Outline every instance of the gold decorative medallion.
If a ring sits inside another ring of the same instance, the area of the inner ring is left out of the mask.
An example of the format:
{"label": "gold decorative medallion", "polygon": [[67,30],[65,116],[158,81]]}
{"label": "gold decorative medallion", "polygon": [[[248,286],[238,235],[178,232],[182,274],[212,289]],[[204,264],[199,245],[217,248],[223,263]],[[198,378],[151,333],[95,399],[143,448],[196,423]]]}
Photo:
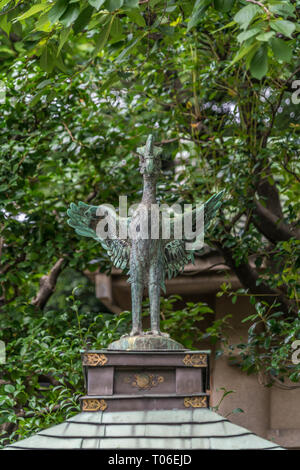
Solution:
{"label": "gold decorative medallion", "polygon": [[83,356],[83,365],[88,366],[96,367],[97,366],[104,366],[108,361],[107,357],[103,354],[95,353],[85,353]]}
{"label": "gold decorative medallion", "polygon": [[140,390],[149,390],[154,387],[165,381],[163,376],[157,376],[150,374],[143,373],[141,374],[135,374],[132,376],[126,377],[124,380],[125,383],[129,383],[132,387],[136,387]]}
{"label": "gold decorative medallion", "polygon": [[84,399],[83,402],[82,410],[85,411],[103,411],[107,408],[107,404],[104,399]]}
{"label": "gold decorative medallion", "polygon": [[190,407],[197,408],[206,408],[207,406],[207,397],[205,396],[196,396],[194,397],[188,397],[184,398],[184,406],[188,408]]}
{"label": "gold decorative medallion", "polygon": [[205,354],[188,354],[184,357],[183,362],[186,366],[199,367],[206,367],[207,365],[207,355]]}

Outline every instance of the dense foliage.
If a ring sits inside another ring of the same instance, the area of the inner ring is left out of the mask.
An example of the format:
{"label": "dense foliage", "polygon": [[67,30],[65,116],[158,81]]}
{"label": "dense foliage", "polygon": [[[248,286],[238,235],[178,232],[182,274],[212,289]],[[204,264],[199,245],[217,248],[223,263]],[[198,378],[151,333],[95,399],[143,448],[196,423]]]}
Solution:
{"label": "dense foliage", "polygon": [[[2,83],[0,137],[0,205],[1,209],[0,268],[0,337],[7,345],[9,363],[1,368],[1,407],[8,411],[2,415],[2,421],[11,421],[10,431],[25,433],[59,420],[76,410],[76,395],[82,389],[78,350],[84,346],[81,337],[103,347],[109,331],[117,335],[126,325],[126,316],[119,319],[98,315],[94,308],[77,311],[66,304],[51,305],[53,290],[68,268],[82,274],[87,269],[110,269],[106,255],[94,241],[77,237],[66,224],[66,209],[71,201],[118,203],[119,194],[127,195],[130,203],[139,199],[140,183],[135,149],[144,143],[150,128],[154,129],[157,143],[164,148],[164,179],[159,186],[160,197],[166,202],[193,202],[207,199],[214,190],[226,189],[227,197],[217,225],[208,234],[207,241],[220,252],[244,287],[235,293],[229,284],[222,286],[219,295],[229,295],[234,303],[239,296],[248,296],[256,312],[245,320],[249,325],[249,340],[231,355],[246,372],[262,372],[270,384],[288,377],[296,383],[299,379],[299,366],[291,362],[293,340],[300,339],[299,308],[299,209],[299,167],[298,154],[300,121],[299,108],[299,1],[210,1],[111,0],[18,2],[1,0],[0,5],[0,79]],[[201,336],[196,324],[209,312],[206,306],[189,305],[186,310],[174,310],[171,302],[164,305],[164,324],[178,340],[186,342],[192,327],[196,338]],[[204,334],[231,350],[221,324],[214,323]],[[48,376],[47,389],[40,390],[38,374]],[[73,287],[69,278],[64,288],[70,297]],[[188,313],[189,319],[185,331],[183,319]],[[50,349],[53,353],[53,364],[48,361]],[[40,410],[36,416],[30,416],[34,409]],[[66,410],[59,408],[54,409],[61,402]]]}
{"label": "dense foliage", "polygon": [[8,360],[0,382],[0,396],[2,435],[0,439],[0,445],[8,443],[8,436],[11,441],[26,437],[42,428],[61,422],[75,413],[80,411],[79,397],[84,394],[82,367],[80,354],[89,344],[96,348],[107,347],[110,342],[118,338],[127,331],[130,316],[128,312],[116,317],[109,314],[94,314],[90,312],[80,313],[80,302],[75,296],[75,292],[68,298],[70,305],[62,311],[50,309],[46,312],[32,312],[28,308],[26,314],[20,320],[13,323],[10,319],[2,322],[2,327],[7,328],[12,336],[7,346],[7,354]]}

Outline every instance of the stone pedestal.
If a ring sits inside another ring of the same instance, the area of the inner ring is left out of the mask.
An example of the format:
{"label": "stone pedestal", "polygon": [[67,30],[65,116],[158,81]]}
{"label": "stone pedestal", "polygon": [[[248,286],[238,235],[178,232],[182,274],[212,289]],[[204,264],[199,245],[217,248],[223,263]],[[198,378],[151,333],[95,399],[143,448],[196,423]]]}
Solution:
{"label": "stone pedestal", "polygon": [[87,395],[81,398],[82,411],[97,411],[101,410],[118,411],[130,411],[197,408],[209,406],[209,351],[192,351],[174,348],[174,350],[167,349],[145,350],[117,350],[111,349],[86,351],[82,356]]}
{"label": "stone pedestal", "polygon": [[118,350],[127,351],[131,350],[140,351],[165,350],[180,350],[184,351],[185,349],[181,344],[166,335],[149,335],[145,334],[145,335],[130,336],[126,335],[118,340],[111,343],[108,347],[109,350]]}

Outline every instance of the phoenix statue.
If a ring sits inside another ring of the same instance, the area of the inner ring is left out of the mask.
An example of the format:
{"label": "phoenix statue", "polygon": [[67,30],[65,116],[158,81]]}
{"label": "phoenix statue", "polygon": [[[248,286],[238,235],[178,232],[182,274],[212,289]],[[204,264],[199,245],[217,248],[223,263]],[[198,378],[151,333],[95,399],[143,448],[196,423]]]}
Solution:
{"label": "phoenix statue", "polygon": [[[69,217],[68,224],[75,229],[77,234],[97,240],[107,252],[114,266],[128,272],[131,285],[132,313],[132,329],[129,336],[143,335],[142,326],[142,300],[144,288],[148,287],[150,306],[151,329],[147,334],[169,336],[160,331],[160,300],[161,288],[164,289],[166,275],[170,279],[183,270],[186,264],[194,261],[194,255],[192,250],[186,248],[187,241],[184,237],[176,238],[175,233],[176,224],[182,221],[184,214],[178,214],[169,219],[169,230],[167,237],[162,235],[161,227],[162,223],[160,217],[158,234],[155,238],[151,237],[153,221],[151,214],[153,205],[157,205],[156,192],[156,184],[161,171],[161,159],[162,149],[154,145],[154,137],[150,134],[144,147],[137,149],[140,162],[139,168],[143,178],[143,194],[141,202],[130,217],[122,218],[109,206],[92,206],[80,201],[77,206],[73,202],[67,212]],[[224,191],[222,191],[213,195],[208,201],[192,210],[192,224],[194,230],[198,219],[202,219],[201,232],[198,236],[202,236],[221,205]],[[106,233],[98,229],[99,223],[106,215],[111,223],[106,225]],[[118,229],[122,226],[128,228],[129,237],[125,238],[118,237]],[[140,229],[146,219],[147,223],[146,236],[145,231]],[[106,208],[99,214],[99,207]]]}

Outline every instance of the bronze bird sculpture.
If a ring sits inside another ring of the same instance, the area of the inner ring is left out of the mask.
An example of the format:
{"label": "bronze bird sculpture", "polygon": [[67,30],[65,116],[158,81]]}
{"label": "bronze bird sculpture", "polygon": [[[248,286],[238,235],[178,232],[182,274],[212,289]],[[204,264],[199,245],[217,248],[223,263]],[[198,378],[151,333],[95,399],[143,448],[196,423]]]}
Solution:
{"label": "bronze bird sculpture", "polygon": [[[157,205],[156,194],[156,185],[161,169],[161,148],[154,146],[153,138],[150,134],[144,147],[137,149],[140,161],[140,172],[143,177],[143,194],[141,202],[130,217],[122,218],[109,206],[94,206],[79,202],[77,206],[73,202],[67,212],[69,217],[68,224],[74,228],[77,234],[93,238],[98,241],[107,252],[114,266],[128,272],[131,285],[132,313],[132,329],[129,336],[142,335],[142,300],[144,288],[148,287],[150,307],[151,330],[148,334],[157,335],[167,335],[160,331],[160,291],[164,287],[166,274],[170,278],[174,277],[183,270],[185,265],[194,261],[193,250],[186,250],[186,238],[175,238],[175,227],[178,222],[183,221],[183,215],[174,215],[170,220],[168,237],[162,237],[162,218],[159,219],[158,227],[154,227],[158,234],[155,238],[151,237],[153,226],[153,216],[151,220],[152,207]],[[193,230],[197,221],[202,217],[201,236],[215,215],[220,206],[224,191],[215,194],[204,204],[195,208],[191,213]],[[103,235],[103,230],[99,230],[99,225],[105,216],[109,222],[107,231]],[[117,234],[120,227],[127,228],[129,236],[122,238]],[[140,230],[143,224],[145,230]]]}

